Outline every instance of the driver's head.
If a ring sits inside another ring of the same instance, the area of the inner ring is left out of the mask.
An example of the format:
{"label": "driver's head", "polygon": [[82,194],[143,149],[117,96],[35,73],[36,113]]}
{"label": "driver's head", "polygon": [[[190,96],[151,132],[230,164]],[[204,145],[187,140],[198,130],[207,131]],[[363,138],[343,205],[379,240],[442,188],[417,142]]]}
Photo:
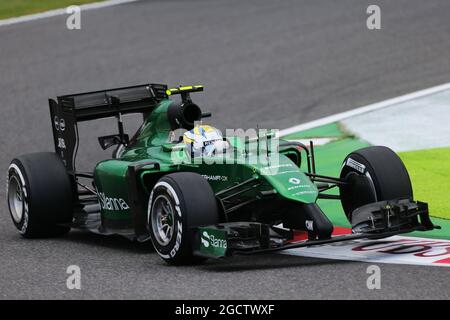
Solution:
{"label": "driver's head", "polygon": [[224,141],[222,136],[220,130],[210,126],[206,125],[198,125],[191,130],[184,133],[183,138],[183,142],[187,145],[187,149],[190,155],[192,153],[195,157],[202,156],[212,156],[216,154],[223,153],[228,147],[228,143]]}

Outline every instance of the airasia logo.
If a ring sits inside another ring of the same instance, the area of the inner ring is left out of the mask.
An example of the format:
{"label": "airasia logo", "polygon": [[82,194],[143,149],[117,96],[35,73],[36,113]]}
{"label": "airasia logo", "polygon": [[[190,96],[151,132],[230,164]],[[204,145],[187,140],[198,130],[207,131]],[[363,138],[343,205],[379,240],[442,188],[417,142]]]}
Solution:
{"label": "airasia logo", "polygon": [[[314,246],[289,250],[288,254],[309,257],[326,257],[330,259],[357,261],[363,261],[373,263],[385,263],[450,267],[450,240],[438,239],[433,239],[405,236],[393,236],[388,238],[377,240],[357,240],[331,243],[326,245]],[[351,229],[342,228],[336,227],[333,234],[338,235],[350,234]],[[303,240],[307,239],[306,233],[296,235],[296,240]]]}
{"label": "airasia logo", "polygon": [[352,251],[361,252],[376,252],[395,255],[412,255],[413,257],[422,258],[433,259],[432,263],[437,263],[450,264],[450,241],[444,241],[421,239],[404,238],[399,240],[391,241],[380,241],[362,244],[352,248]]}

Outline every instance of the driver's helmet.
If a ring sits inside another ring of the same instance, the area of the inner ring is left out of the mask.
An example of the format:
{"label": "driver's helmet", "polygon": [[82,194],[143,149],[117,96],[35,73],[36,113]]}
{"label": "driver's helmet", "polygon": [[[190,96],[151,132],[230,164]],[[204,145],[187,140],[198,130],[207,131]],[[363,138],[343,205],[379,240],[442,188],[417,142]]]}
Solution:
{"label": "driver's helmet", "polygon": [[206,156],[208,157],[223,153],[225,152],[229,145],[227,141],[224,141],[220,130],[208,125],[197,125],[191,130],[184,133],[183,137],[183,141],[187,147],[186,149],[189,155],[196,157],[202,156]]}

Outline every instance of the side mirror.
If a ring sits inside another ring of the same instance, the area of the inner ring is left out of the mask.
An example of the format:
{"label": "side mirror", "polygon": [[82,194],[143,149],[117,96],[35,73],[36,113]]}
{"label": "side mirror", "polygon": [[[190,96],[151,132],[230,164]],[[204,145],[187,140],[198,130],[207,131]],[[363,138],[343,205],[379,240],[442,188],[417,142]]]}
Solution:
{"label": "side mirror", "polygon": [[127,145],[129,142],[129,136],[125,133],[122,138],[119,134],[117,134],[113,135],[103,136],[98,138],[100,146],[104,151],[114,145],[118,145],[122,144]]}

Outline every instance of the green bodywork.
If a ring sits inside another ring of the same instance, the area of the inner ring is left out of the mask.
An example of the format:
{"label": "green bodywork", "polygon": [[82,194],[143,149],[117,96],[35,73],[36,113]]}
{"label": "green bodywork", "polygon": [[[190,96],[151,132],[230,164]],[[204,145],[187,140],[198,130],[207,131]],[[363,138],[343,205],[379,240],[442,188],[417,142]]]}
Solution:
{"label": "green bodywork", "polygon": [[[145,196],[145,207],[154,184],[158,178],[167,173],[185,171],[196,172],[207,179],[215,193],[239,184],[251,178],[257,178],[261,183],[254,189],[249,191],[250,196],[259,197],[261,191],[271,192],[276,197],[304,203],[315,203],[318,196],[318,189],[300,169],[300,163],[295,163],[295,158],[288,156],[301,152],[294,148],[287,148],[280,151],[274,150],[267,150],[265,141],[247,143],[240,137],[227,137],[233,150],[215,158],[206,159],[202,162],[195,158],[191,159],[190,155],[185,150],[183,143],[170,143],[171,128],[167,115],[167,109],[173,101],[166,99],[161,101],[155,109],[147,115],[145,120],[132,142],[118,159],[110,159],[101,162],[96,166],[94,176],[95,184],[100,196],[102,219],[123,221],[123,225],[131,224],[132,214],[130,207],[129,190],[127,182],[128,167],[132,164],[151,161],[159,163],[159,168],[151,167],[139,171],[137,180],[142,191]],[[220,161],[225,163],[216,163]]]}

